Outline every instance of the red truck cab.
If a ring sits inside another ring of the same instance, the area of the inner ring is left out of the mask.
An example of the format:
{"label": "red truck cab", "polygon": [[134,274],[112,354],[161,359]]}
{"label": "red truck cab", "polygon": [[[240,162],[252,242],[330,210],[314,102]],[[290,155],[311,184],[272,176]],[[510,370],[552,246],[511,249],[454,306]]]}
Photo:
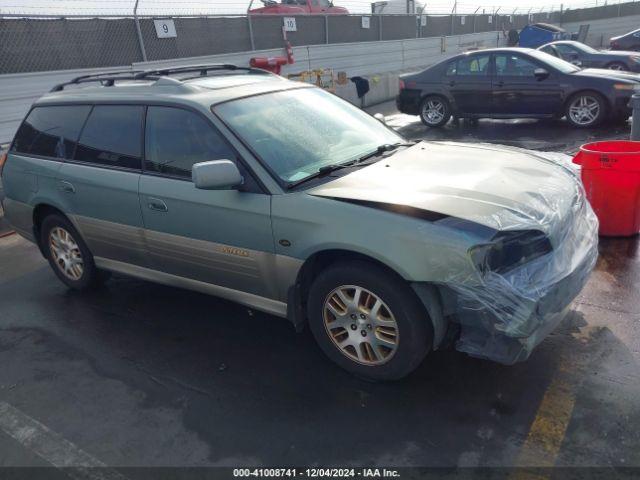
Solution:
{"label": "red truck cab", "polygon": [[249,10],[250,14],[298,15],[313,14],[349,14],[348,10],[343,7],[337,7],[329,0],[282,0],[280,3],[273,0],[262,0],[264,7]]}

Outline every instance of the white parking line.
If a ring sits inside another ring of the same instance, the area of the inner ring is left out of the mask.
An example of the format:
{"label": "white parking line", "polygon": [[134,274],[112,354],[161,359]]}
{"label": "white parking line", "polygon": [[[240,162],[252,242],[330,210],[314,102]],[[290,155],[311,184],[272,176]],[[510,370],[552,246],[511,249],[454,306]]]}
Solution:
{"label": "white parking line", "polygon": [[5,402],[0,402],[0,429],[10,436],[26,448],[57,468],[64,468],[64,472],[69,476],[78,480],[126,480],[126,477],[102,463],[41,423]]}

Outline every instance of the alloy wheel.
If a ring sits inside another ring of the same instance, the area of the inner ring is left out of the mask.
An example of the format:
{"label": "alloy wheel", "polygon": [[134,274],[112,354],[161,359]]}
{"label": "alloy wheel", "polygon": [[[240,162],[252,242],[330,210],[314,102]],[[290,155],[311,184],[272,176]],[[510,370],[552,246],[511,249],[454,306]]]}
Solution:
{"label": "alloy wheel", "polygon": [[425,102],[422,112],[422,117],[425,119],[426,123],[434,125],[437,124],[443,120],[445,116],[446,108],[443,102],[436,99],[432,99]]}
{"label": "alloy wheel", "polygon": [[49,234],[49,246],[52,258],[59,269],[66,277],[73,281],[77,281],[82,277],[84,270],[84,264],[81,251],[77,243],[69,232],[63,228],[58,226],[52,229]]}
{"label": "alloy wheel", "polygon": [[625,71],[626,69],[622,64],[614,63],[609,66],[609,69],[619,71]]}
{"label": "alloy wheel", "polygon": [[571,103],[569,107],[569,114],[570,118],[575,124],[582,125],[589,125],[595,122],[600,113],[601,106],[597,98],[589,95],[582,95],[575,98]]}
{"label": "alloy wheel", "polygon": [[393,314],[387,305],[376,295],[370,291],[361,287],[353,285],[343,285],[331,291],[324,301],[323,314],[324,324],[326,331],[334,345],[346,356],[352,360],[365,365],[380,365],[389,361],[395,353],[399,344],[399,331],[397,323]]}

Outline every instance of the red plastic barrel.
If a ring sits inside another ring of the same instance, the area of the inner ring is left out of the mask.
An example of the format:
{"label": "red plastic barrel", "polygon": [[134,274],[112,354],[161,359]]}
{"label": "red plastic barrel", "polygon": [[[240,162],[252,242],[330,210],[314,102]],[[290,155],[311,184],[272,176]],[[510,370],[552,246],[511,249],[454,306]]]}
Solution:
{"label": "red plastic barrel", "polygon": [[631,236],[640,232],[640,141],[603,141],[586,144],[581,147],[579,153],[574,157],[573,162],[582,166],[582,179],[586,192],[587,197],[600,223],[599,235],[608,236]]}

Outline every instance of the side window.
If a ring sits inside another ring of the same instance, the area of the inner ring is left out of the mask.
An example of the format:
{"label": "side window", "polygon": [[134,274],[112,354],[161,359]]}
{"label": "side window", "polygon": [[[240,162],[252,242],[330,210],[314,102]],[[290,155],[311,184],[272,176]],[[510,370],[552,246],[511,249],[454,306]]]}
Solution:
{"label": "side window", "polygon": [[446,73],[446,76],[454,76],[456,75],[457,67],[457,62],[455,61],[451,62],[447,65]]}
{"label": "side window", "polygon": [[489,64],[490,54],[484,55],[476,55],[460,58],[457,63],[456,72],[456,76],[481,76],[489,74]]}
{"label": "side window", "polygon": [[21,125],[17,133],[12,146],[12,152],[64,159],[72,158],[80,130],[86,119],[91,106],[59,106],[35,107]]}
{"label": "side window", "polygon": [[76,151],[75,160],[102,165],[135,169],[141,169],[142,131],[142,123],[144,108],[140,106],[98,105],[93,108],[80,137]]}
{"label": "side window", "polygon": [[533,77],[537,65],[526,59],[518,55],[512,54],[496,54],[495,59],[496,72],[498,76],[529,76]]}
{"label": "side window", "polygon": [[145,145],[145,170],[190,179],[193,164],[206,161],[225,159],[235,161],[235,154],[223,139],[205,119],[190,111],[172,107],[149,106],[147,111]]}

